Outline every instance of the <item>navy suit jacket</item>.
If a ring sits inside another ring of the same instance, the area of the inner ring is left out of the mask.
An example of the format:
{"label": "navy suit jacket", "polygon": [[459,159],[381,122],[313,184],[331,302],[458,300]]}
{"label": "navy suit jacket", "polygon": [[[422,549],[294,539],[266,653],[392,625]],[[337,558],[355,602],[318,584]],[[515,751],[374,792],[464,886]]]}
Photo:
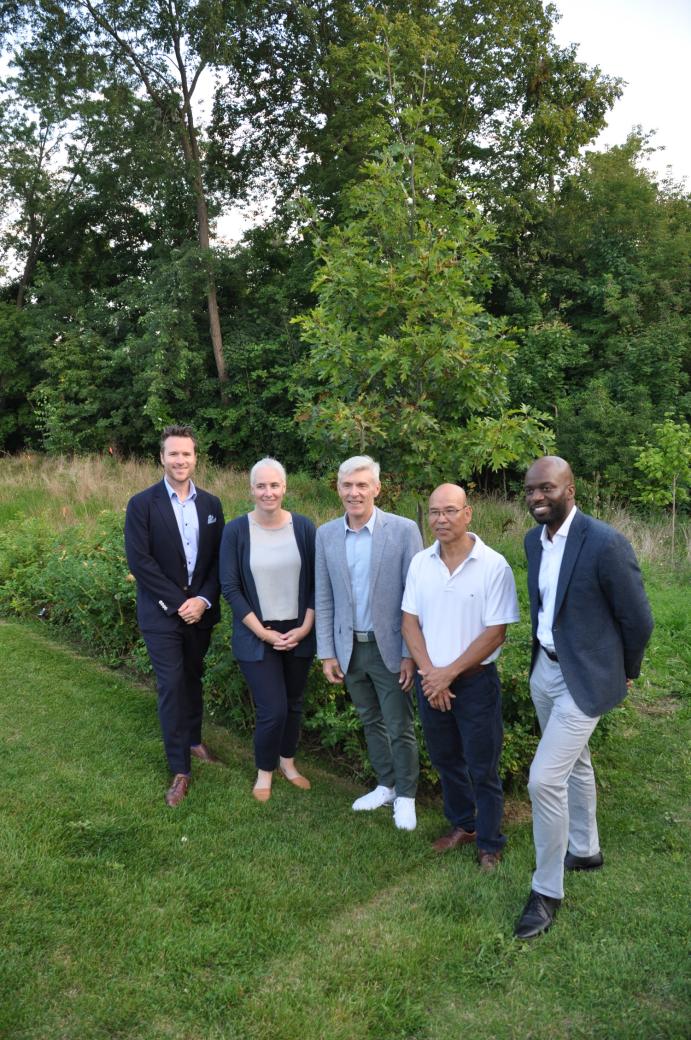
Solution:
{"label": "navy suit jacket", "polygon": [[[629,542],[611,526],[577,511],[568,533],[558,580],[553,627],[554,644],[566,685],[578,707],[589,717],[599,716],[623,700],[627,691],[626,681],[639,675],[645,649],[653,628],[653,620],[635,554]],[[539,525],[528,532],[525,539],[533,639],[531,671],[539,648],[536,636],[540,601],[539,575],[542,550]]]}
{"label": "navy suit jacket", "polygon": [[186,561],[173,507],[163,480],[133,496],[127,506],[125,525],[125,545],[128,565],[137,582],[137,615],[140,628],[146,631],[167,631],[178,623],[177,611],[186,599],[197,596],[205,597],[211,604],[197,624],[202,628],[212,627],[220,618],[219,598],[218,555],[224,523],[223,510],[219,499],[198,487],[195,501],[199,523],[199,539],[197,560],[191,582],[188,578]]}
{"label": "navy suit jacket", "polygon": [[[259,600],[250,566],[250,532],[248,515],[246,514],[229,521],[223,533],[220,557],[220,574],[223,594],[230,606],[233,614],[232,649],[237,661],[254,661],[263,660],[266,646],[241,620],[253,612],[260,621],[272,619],[262,619]],[[315,548],[315,526],[309,518],[292,512],[293,531],[301,560],[298,593],[298,626],[303,623],[306,610],[315,606],[315,583],[314,570]],[[294,649],[295,656],[313,657],[316,645],[314,629]]]}

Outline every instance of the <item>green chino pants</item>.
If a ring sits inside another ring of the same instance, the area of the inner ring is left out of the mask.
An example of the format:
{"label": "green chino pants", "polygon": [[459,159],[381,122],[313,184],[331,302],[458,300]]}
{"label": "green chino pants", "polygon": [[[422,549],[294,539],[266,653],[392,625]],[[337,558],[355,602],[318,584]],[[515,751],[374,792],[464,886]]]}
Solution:
{"label": "green chino pants", "polygon": [[414,730],[413,694],[403,692],[399,682],[399,673],[391,673],[384,663],[375,642],[355,642],[349,666],[345,679],[345,685],[363,724],[370,761],[379,785],[395,787],[397,796],[415,798],[419,771],[418,748]]}

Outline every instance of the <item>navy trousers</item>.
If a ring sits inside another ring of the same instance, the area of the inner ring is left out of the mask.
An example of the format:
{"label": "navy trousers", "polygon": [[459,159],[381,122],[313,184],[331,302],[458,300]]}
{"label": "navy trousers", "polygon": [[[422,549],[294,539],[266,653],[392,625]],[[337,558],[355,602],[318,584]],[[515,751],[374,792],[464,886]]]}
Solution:
{"label": "navy trousers", "polygon": [[142,632],[157,680],[158,700],[158,711],[168,765],[172,773],[191,773],[190,746],[201,743],[203,709],[202,686],[203,662],[209,645],[212,628],[200,628],[198,624],[188,625],[178,618],[176,625],[166,632]]}
{"label": "navy trousers", "polygon": [[477,832],[477,847],[483,851],[498,852],[504,847],[507,838],[500,832],[503,813],[503,789],[498,769],[503,737],[500,684],[495,664],[491,664],[469,678],[460,677],[449,687],[455,695],[451,710],[446,712],[431,708],[423,694],[419,677],[417,681],[419,709],[427,746],[433,764],[440,774],[445,815],[453,826]]}
{"label": "navy trousers", "polygon": [[[255,762],[257,769],[273,771],[278,764],[279,757],[293,758],[299,741],[304,693],[312,660],[311,656],[297,656],[295,651],[276,651],[267,644],[263,659],[259,661],[238,661],[251,692],[255,707],[256,719],[254,738]],[[297,621],[265,621],[266,626],[281,632],[286,632],[297,626]]]}

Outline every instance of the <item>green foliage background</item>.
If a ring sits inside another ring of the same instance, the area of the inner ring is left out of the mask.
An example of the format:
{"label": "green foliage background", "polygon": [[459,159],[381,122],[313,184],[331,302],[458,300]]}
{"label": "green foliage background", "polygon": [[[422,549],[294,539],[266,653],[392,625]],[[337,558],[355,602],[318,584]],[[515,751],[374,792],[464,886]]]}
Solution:
{"label": "green foliage background", "polygon": [[[457,438],[438,461],[450,477],[469,474],[488,488],[509,482],[536,443],[551,438],[579,475],[628,498],[638,492],[635,462],[664,414],[677,424],[688,419],[691,342],[691,208],[688,192],[674,182],[659,182],[643,168],[652,141],[641,131],[605,153],[587,152],[622,89],[618,81],[579,61],[576,47],[559,48],[552,33],[555,11],[536,0],[496,0],[299,4],[286,0],[248,6],[228,0],[188,0],[175,6],[28,0],[0,4],[0,43],[14,62],[0,92],[0,184],[6,204],[0,235],[7,259],[0,271],[0,448],[144,455],[155,448],[160,427],[171,420],[196,423],[215,462],[248,465],[267,452],[281,457],[290,468],[330,466],[334,454],[368,447],[392,456],[388,468],[409,480],[412,468],[391,416],[400,417],[407,438],[424,440],[425,460],[442,436]],[[246,202],[270,213],[235,246],[205,246],[200,230],[200,203],[212,222],[232,205]],[[379,223],[378,253],[396,274],[390,295],[408,320],[381,321],[385,284],[363,278],[363,230],[373,264],[371,228],[388,211],[391,225]],[[464,304],[449,323],[440,280],[424,307],[426,247],[459,283]],[[413,250],[405,253],[405,202],[431,155],[438,168],[415,199],[419,214]],[[209,333],[208,290],[211,281],[217,295],[227,381],[220,382]],[[173,65],[196,87],[199,75],[211,76],[210,107],[192,112]],[[478,353],[458,361],[458,336],[463,324]],[[158,87],[146,86],[145,69],[156,70]],[[360,308],[349,325],[348,292]],[[336,275],[344,292],[328,295]],[[317,335],[316,315],[329,317]],[[422,380],[416,397],[410,372]]]}

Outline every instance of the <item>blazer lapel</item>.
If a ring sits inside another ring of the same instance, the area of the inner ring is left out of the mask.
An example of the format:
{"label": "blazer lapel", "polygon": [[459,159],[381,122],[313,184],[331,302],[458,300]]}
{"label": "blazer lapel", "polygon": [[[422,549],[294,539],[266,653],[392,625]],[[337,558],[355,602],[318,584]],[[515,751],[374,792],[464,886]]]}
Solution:
{"label": "blazer lapel", "polygon": [[197,514],[198,522],[198,546],[195,567],[196,572],[206,552],[208,541],[208,511],[204,507],[203,495],[197,489],[197,493],[194,502]]}
{"label": "blazer lapel", "polygon": [[166,529],[172,544],[177,550],[183,565],[186,566],[186,562],[182,542],[173,507],[168,494],[167,489],[163,481],[156,487],[155,500]]}
{"label": "blazer lapel", "polygon": [[349,602],[352,607],[353,600],[350,575],[345,548],[346,538],[345,526],[341,529],[340,524],[335,530],[334,546],[343,584],[346,590]]}
{"label": "blazer lapel", "polygon": [[531,612],[531,619],[533,623],[533,630],[536,631],[540,603],[539,582],[539,575],[542,552],[542,546],[538,528],[533,528],[535,534],[530,536],[527,543],[528,551],[528,587]]}
{"label": "blazer lapel", "polygon": [[384,554],[385,546],[388,534],[386,529],[387,525],[386,520],[381,511],[377,509],[373,533],[371,552],[370,571],[370,605],[373,601],[373,593]]}
{"label": "blazer lapel", "polygon": [[587,528],[583,515],[578,512],[574,517],[569,530],[559,573],[554,613],[555,620],[558,615],[579,554],[586,535]]}

